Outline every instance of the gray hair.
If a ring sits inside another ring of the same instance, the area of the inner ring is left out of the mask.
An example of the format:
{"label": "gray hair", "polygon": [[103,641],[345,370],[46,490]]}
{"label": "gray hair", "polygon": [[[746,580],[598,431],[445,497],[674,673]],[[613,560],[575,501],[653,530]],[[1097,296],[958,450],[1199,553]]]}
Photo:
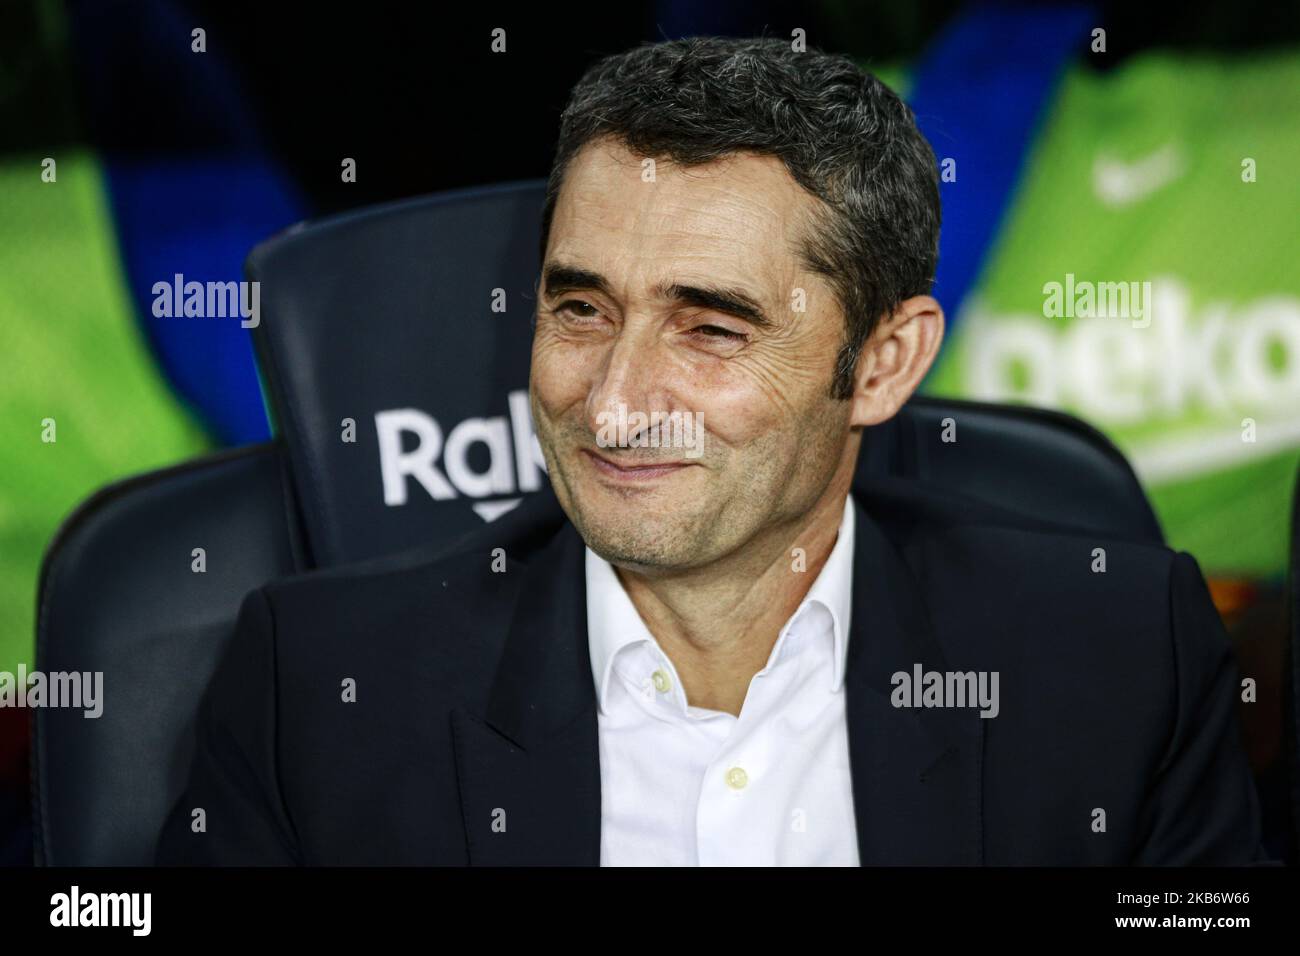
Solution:
{"label": "gray hair", "polygon": [[691,38],[643,46],[596,62],[575,86],[561,118],[558,146],[547,185],[541,239],[543,256],[565,170],[577,151],[593,140],[610,136],[640,156],[662,158],[687,166],[703,164],[742,150],[777,156],[801,187],[820,200],[817,226],[804,240],[801,252],[806,268],[830,281],[845,316],[846,330],[830,389],[834,399],[850,398],[858,355],[879,321],[907,298],[930,292],[937,262],[940,210],[937,163],[929,145],[917,128],[912,112],[889,87],[845,57],[813,51],[795,52],[788,41],[774,39]]}

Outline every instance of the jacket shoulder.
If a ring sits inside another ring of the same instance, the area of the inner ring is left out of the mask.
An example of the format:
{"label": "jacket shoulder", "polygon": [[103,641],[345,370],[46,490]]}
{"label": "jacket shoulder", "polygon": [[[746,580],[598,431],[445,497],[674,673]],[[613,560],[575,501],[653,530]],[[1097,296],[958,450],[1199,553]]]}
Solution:
{"label": "jacket shoulder", "polygon": [[528,565],[563,526],[565,518],[552,497],[537,495],[503,517],[452,542],[415,548],[389,555],[278,579],[260,588],[274,619],[277,638],[309,632],[315,641],[337,635],[344,639],[409,634],[414,627],[435,635],[454,635],[460,620],[475,620],[481,633],[498,616],[512,608],[522,574],[512,573]]}

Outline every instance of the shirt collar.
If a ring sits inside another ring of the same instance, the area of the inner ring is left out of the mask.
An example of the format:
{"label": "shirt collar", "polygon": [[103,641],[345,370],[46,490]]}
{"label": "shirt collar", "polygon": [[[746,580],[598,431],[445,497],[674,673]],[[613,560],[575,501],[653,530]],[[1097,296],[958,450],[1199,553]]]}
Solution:
{"label": "shirt collar", "polygon": [[606,712],[607,689],[615,656],[626,646],[643,641],[655,641],[627,595],[612,565],[587,547],[585,553],[586,593],[588,636],[590,655],[600,711]]}
{"label": "shirt collar", "polygon": [[830,612],[833,622],[834,650],[833,691],[838,692],[844,683],[847,658],[847,651],[852,605],[852,593],[855,517],[852,495],[847,495],[837,539],[831,553],[796,614],[808,603],[818,601]]}
{"label": "shirt collar", "polygon": [[[587,547],[585,553],[586,597],[589,650],[599,709],[605,713],[608,686],[615,656],[626,646],[645,641],[658,645],[626,593],[612,565]],[[854,550],[855,518],[852,495],[846,497],[837,539],[825,564],[803,600],[782,631],[782,636],[812,601],[822,604],[832,616],[834,659],[832,691],[839,692],[844,682],[852,600],[852,566]]]}

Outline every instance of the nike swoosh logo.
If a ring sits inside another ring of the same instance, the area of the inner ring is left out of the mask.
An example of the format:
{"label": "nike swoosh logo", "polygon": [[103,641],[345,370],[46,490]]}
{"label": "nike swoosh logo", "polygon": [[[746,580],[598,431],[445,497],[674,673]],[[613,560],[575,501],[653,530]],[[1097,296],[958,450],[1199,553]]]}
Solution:
{"label": "nike swoosh logo", "polygon": [[1093,166],[1093,191],[1101,202],[1111,207],[1122,207],[1138,202],[1177,179],[1185,169],[1186,164],[1182,151],[1176,143],[1169,143],[1150,154],[1133,162],[1125,162],[1106,153],[1098,154]]}

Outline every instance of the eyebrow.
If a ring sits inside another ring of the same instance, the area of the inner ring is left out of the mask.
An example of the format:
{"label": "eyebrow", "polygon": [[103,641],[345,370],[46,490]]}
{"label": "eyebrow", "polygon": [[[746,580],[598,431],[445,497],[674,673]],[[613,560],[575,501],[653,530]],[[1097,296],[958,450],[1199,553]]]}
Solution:
{"label": "eyebrow", "polygon": [[774,324],[755,300],[743,291],[736,289],[675,284],[665,289],[666,297],[690,305],[724,313],[747,321],[759,328],[770,328]]}
{"label": "eyebrow", "polygon": [[[752,296],[740,289],[675,283],[661,289],[662,296],[680,303],[721,312],[749,322],[759,328],[771,328],[775,324]],[[549,296],[565,291],[589,290],[610,295],[610,284],[603,276],[590,270],[558,264],[550,264],[543,269],[543,287]]]}
{"label": "eyebrow", "polygon": [[551,264],[546,266],[543,272],[543,287],[547,294],[554,295],[564,291],[593,290],[609,295],[610,285],[604,277],[592,271],[574,267],[556,264]]}

